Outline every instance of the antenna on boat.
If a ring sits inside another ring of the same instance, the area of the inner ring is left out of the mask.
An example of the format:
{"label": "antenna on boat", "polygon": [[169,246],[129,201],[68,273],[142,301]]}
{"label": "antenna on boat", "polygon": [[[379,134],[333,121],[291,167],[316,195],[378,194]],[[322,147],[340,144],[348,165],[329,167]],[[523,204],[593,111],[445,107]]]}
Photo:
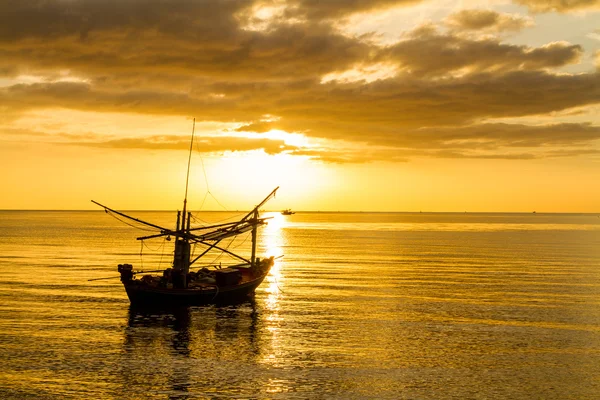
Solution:
{"label": "antenna on boat", "polygon": [[177,227],[175,238],[175,246],[173,262],[173,271],[174,277],[172,277],[174,287],[181,288],[187,288],[187,274],[189,273],[190,259],[190,231],[191,213],[187,213],[187,201],[189,176],[195,129],[195,117],[194,119],[188,161],[185,194],[181,216],[178,212]]}
{"label": "antenna on boat", "polygon": [[[191,156],[193,147],[193,142],[195,130],[195,119],[194,117],[193,122],[192,136],[191,138],[187,169],[186,182],[184,202],[182,215],[181,228],[182,230],[185,229],[185,220],[187,216],[186,214],[186,210],[188,190],[189,176],[191,160]],[[188,223],[189,225],[189,220]]]}

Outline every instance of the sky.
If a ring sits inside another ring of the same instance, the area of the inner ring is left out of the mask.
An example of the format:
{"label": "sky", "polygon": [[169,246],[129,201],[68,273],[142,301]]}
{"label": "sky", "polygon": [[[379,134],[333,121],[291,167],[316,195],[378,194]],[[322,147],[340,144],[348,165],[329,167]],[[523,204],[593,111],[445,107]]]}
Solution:
{"label": "sky", "polygon": [[429,1],[409,0],[3,0],[0,7],[0,209],[93,209],[92,199],[119,210],[172,210],[182,207],[190,136],[194,133],[188,205],[194,210],[249,210],[278,185],[280,191],[267,208],[321,211],[600,212],[600,0]]}

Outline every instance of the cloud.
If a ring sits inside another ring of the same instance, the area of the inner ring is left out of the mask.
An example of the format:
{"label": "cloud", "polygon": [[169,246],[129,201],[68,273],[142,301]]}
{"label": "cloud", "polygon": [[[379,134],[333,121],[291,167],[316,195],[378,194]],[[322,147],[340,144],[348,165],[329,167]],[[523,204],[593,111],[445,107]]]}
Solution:
{"label": "cloud", "polygon": [[530,160],[535,159],[540,157],[530,153],[505,153],[483,154],[479,154],[472,151],[463,151],[441,150],[433,153],[432,152],[432,156],[436,158],[463,159],[485,159],[508,160]]}
{"label": "cloud", "polygon": [[527,27],[533,26],[533,19],[514,14],[499,13],[491,10],[485,10],[471,9],[469,10],[463,10],[448,16],[445,20],[445,24],[452,29],[458,31],[464,30],[496,32],[513,31],[519,31]]}
{"label": "cloud", "polygon": [[559,67],[578,62],[583,52],[582,47],[578,45],[572,45],[566,42],[554,42],[538,48],[533,48],[526,46],[505,44],[490,38],[477,40],[466,38],[453,34],[440,34],[433,28],[422,27],[409,33],[406,38],[383,51],[379,57],[386,60],[395,62],[412,73],[419,76],[443,76],[451,72],[460,72],[467,73],[491,71],[535,70]]}
{"label": "cloud", "polygon": [[[111,2],[96,2],[74,1],[70,8],[55,0],[42,2],[35,8],[35,2],[17,2],[0,13],[0,41],[5,43],[0,49],[0,69],[14,77],[21,73],[55,74],[58,69],[97,85],[129,90],[134,87],[155,90],[166,87],[188,92],[204,90],[207,82],[247,82],[257,90],[266,83],[321,79],[328,74],[349,70],[381,60],[394,62],[416,74],[442,74],[463,69],[472,71],[553,68],[577,62],[582,51],[580,46],[560,42],[537,48],[504,44],[494,40],[473,40],[422,28],[411,32],[395,45],[382,48],[366,40],[343,35],[331,25],[312,20],[302,23],[276,22],[267,31],[255,32],[243,30],[239,14],[250,9],[253,3],[249,1],[215,2],[173,1],[167,10],[163,1],[153,0],[142,10],[138,1]],[[327,2],[326,10],[358,10],[385,5],[392,2],[349,1],[345,2]],[[496,26],[501,26],[504,16],[498,13]],[[307,1],[297,3],[306,6],[313,3]]]}
{"label": "cloud", "polygon": [[83,40],[90,39],[95,32],[113,32],[125,35],[152,30],[160,37],[167,36],[174,37],[195,37],[208,36],[208,40],[227,41],[227,33],[236,30],[238,25],[236,15],[252,6],[254,2],[250,0],[210,1],[162,0],[105,0],[99,1],[77,0],[33,0],[25,2],[17,0],[8,0],[0,3],[0,40],[9,41],[43,37],[49,40],[74,36]]}
{"label": "cloud", "polygon": [[290,154],[297,156],[304,156],[327,163],[343,164],[350,163],[366,163],[378,161],[383,161],[392,163],[403,162],[408,162],[410,158],[420,154],[406,149],[386,148],[371,148],[365,147],[361,149],[353,148],[333,148],[323,147],[321,148],[305,148],[294,150]]}
{"label": "cloud", "polygon": [[596,40],[600,41],[600,29],[595,29],[595,30],[587,34],[586,37]]}
{"label": "cloud", "polygon": [[379,142],[373,143],[366,141],[359,145],[341,142],[333,142],[317,147],[296,149],[290,154],[306,156],[326,162],[343,163],[361,163],[373,161],[405,162],[416,157],[443,158],[524,160],[544,158],[567,157],[599,154],[600,150],[592,148],[600,139],[600,127],[589,124],[567,123],[530,126],[521,124],[483,123],[464,126],[428,128],[406,130],[384,144]]}
{"label": "cloud", "polygon": [[[336,26],[337,20],[353,14],[415,3],[410,1],[392,1],[240,0],[218,1],[158,0],[90,1],[32,0],[0,3],[0,73],[5,77],[0,92],[0,107],[7,130],[22,112],[39,109],[62,108],[72,110],[195,117],[199,120],[236,125],[229,139],[207,139],[206,148],[221,151],[263,150],[268,153],[284,152],[334,162],[359,162],[383,158],[401,162],[415,156],[442,157],[528,157],[517,148],[528,147],[534,156],[562,146],[593,146],[598,129],[591,124],[542,126],[485,124],[489,118],[532,117],[600,103],[600,72],[594,71],[572,75],[560,71],[580,61],[584,50],[577,44],[554,42],[538,47],[510,44],[501,39],[488,37],[486,33],[520,30],[529,23],[524,17],[482,10],[466,10],[450,15],[445,21],[452,29],[444,31],[429,23],[404,34],[393,45],[379,45],[366,37],[343,34]],[[365,144],[363,151],[350,148],[296,148],[281,141],[238,138],[234,132],[263,134],[275,129],[301,134],[309,138]],[[172,149],[184,146],[179,139],[151,136],[147,138],[63,138],[89,146],[121,148]],[[248,24],[258,17],[260,7],[279,7],[260,29],[248,29]],[[382,66],[390,67],[386,73],[366,76]]]}
{"label": "cloud", "polygon": [[[196,149],[205,153],[243,152],[248,151],[261,150],[268,154],[276,154],[297,149],[296,147],[287,145],[282,140],[260,139],[256,139],[241,137],[228,137],[221,136],[217,137],[198,137],[195,141]],[[144,138],[125,138],[92,142],[80,142],[75,144],[90,147],[96,147],[126,149],[174,150],[189,150],[189,138],[177,136],[152,136]]]}
{"label": "cloud", "polygon": [[[406,129],[384,141],[363,137],[364,141],[321,141],[319,145],[297,146],[287,144],[285,139],[253,138],[223,135],[217,136],[198,135],[195,150],[203,153],[218,154],[230,152],[263,151],[268,154],[285,154],[307,157],[324,162],[339,163],[363,163],[376,161],[395,162],[406,162],[417,157],[479,159],[523,159],[569,157],[597,155],[599,151],[592,146],[600,141],[600,127],[587,123],[567,123],[530,126],[522,124],[482,123],[463,126]],[[143,137],[121,137],[93,132],[76,134],[61,132],[51,133],[26,129],[0,128],[0,138],[5,137],[12,142],[16,136],[22,140],[66,145],[127,150],[136,149],[161,151],[166,150],[189,150],[189,137],[177,135],[151,135]]]}
{"label": "cloud", "polygon": [[102,136],[94,133],[81,133],[77,134],[61,132],[50,133],[33,129],[4,127],[0,126],[0,137],[7,137],[13,141],[15,137],[21,140],[28,137],[35,138],[35,141],[45,141],[51,143],[74,142],[85,140],[96,140]]}
{"label": "cloud", "polygon": [[554,11],[563,13],[567,12],[592,9],[590,10],[600,9],[600,1],[596,0],[515,0],[516,3],[524,5],[534,12],[550,12]]}
{"label": "cloud", "polygon": [[327,1],[317,0],[293,0],[287,2],[288,12],[294,16],[301,16],[307,19],[328,19],[337,18],[359,13],[378,11],[393,7],[413,5],[421,2],[423,0],[331,0]]}
{"label": "cloud", "polygon": [[250,132],[263,133],[267,132],[271,130],[277,125],[272,121],[258,121],[250,124],[244,125],[236,129],[235,131],[240,132]]}
{"label": "cloud", "polygon": [[520,124],[483,123],[465,126],[429,128],[422,128],[403,132],[393,140],[389,140],[385,146],[365,142],[362,146],[349,146],[342,143],[335,143],[315,148],[301,148],[293,151],[292,154],[306,156],[326,162],[343,163],[361,163],[374,161],[405,162],[417,157],[440,158],[524,160],[547,158],[587,156],[600,154],[600,150],[593,148],[593,144],[600,140],[600,127],[587,124],[566,123],[531,126]]}
{"label": "cloud", "polygon": [[585,145],[600,139],[600,126],[594,126],[588,123],[570,123],[552,124],[532,126],[520,124],[484,123],[465,126],[454,127],[424,128],[416,130],[405,136],[406,144],[415,147],[435,148],[444,147],[485,150],[511,147],[515,148],[520,147],[539,148],[572,146]]}
{"label": "cloud", "polygon": [[0,71],[5,70],[13,76],[22,73],[47,73],[62,69],[99,82],[149,83],[153,81],[163,85],[165,81],[189,86],[190,82],[212,79],[253,81],[263,79],[286,79],[290,76],[319,76],[333,70],[348,67],[364,58],[370,50],[369,45],[343,35],[328,24],[311,21],[299,24],[282,21],[273,24],[267,32],[256,32],[243,29],[243,12],[253,5],[252,1],[197,2],[180,0],[170,1],[72,1],[67,8],[62,1],[4,2],[0,8]]}
{"label": "cloud", "polygon": [[[157,135],[142,137],[117,138],[111,135],[92,133],[81,134],[57,133],[51,133],[26,129],[20,129],[0,128],[0,137],[6,137],[17,136],[21,138],[30,137],[37,142],[74,145],[88,147],[121,149],[170,150],[183,150],[188,151],[190,146],[189,137],[173,135]],[[198,135],[195,140],[195,151],[206,153],[243,152],[261,150],[268,154],[276,154],[299,150],[296,146],[287,145],[284,140],[276,140],[265,138],[253,138],[230,136],[204,136]]]}
{"label": "cloud", "polygon": [[[21,85],[0,89],[0,105],[22,109],[55,107],[60,106],[72,109],[111,112],[128,112],[169,115],[194,115],[199,119],[225,122],[248,121],[242,129],[248,131],[253,125],[259,133],[269,128],[301,133],[311,137],[363,141],[385,144],[407,130],[429,126],[465,125],[489,118],[514,117],[548,113],[600,102],[600,74],[556,75],[541,71],[517,71],[498,75],[488,73],[471,75],[458,79],[431,81],[427,80],[398,78],[364,84],[340,84],[332,82],[323,85],[315,81],[265,84],[258,91],[247,85],[220,87],[221,91],[229,91],[236,94],[225,98],[199,97],[184,93],[135,91],[104,91],[88,84],[79,83],[60,83]],[[267,113],[281,118],[266,125],[256,125]]]}

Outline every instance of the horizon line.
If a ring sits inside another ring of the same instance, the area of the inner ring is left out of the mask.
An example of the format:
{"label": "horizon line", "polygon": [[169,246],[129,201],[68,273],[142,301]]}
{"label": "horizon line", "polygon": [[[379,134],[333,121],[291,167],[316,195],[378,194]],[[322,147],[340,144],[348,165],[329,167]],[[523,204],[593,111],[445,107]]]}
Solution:
{"label": "horizon line", "polygon": [[[439,213],[468,214],[600,214],[600,211],[425,211],[421,210],[417,211],[394,211],[388,210],[384,211],[356,210],[298,210],[293,213],[377,213],[381,214],[386,213],[410,213],[414,214]],[[0,209],[0,212],[9,211],[44,212],[102,212],[105,210],[91,209]],[[181,210],[149,209],[122,209],[123,212],[175,212]],[[238,212],[246,212],[250,210],[235,209],[237,210],[198,210],[189,212],[221,212],[225,213]],[[271,212],[280,213],[282,210],[261,210],[261,212]]]}

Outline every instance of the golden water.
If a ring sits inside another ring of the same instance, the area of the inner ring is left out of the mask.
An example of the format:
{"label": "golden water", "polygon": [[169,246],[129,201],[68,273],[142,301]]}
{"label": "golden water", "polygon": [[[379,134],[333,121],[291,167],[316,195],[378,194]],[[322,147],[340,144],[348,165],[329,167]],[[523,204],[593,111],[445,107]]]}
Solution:
{"label": "golden water", "polygon": [[[145,270],[169,267],[172,242],[148,241],[144,248],[134,237],[146,234],[119,223],[102,212],[48,212],[0,211],[0,399],[126,399],[259,398],[288,399],[464,399],[468,398],[531,399],[595,399],[600,391],[600,219],[597,215],[521,214],[300,213],[284,217],[276,213],[260,234],[259,255],[283,255],[250,303],[226,307],[204,307],[152,312],[132,310],[118,279],[91,281],[87,279],[116,275],[116,264],[127,262]],[[174,224],[174,213],[138,212],[137,217],[170,226]],[[199,213],[204,221],[217,221],[233,216],[226,213]],[[237,240],[230,247],[245,253],[250,241]],[[227,263],[215,254],[209,261]]]}

